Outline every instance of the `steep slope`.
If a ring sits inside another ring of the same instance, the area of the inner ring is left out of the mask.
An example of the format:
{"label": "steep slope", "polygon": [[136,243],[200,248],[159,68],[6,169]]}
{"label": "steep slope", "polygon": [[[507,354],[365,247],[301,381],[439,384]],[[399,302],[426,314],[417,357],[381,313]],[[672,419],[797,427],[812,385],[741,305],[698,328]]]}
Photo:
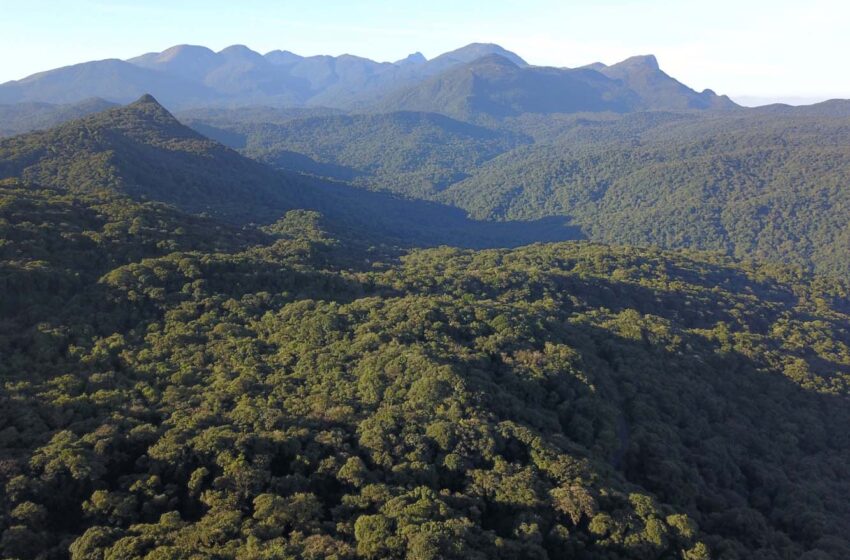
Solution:
{"label": "steep slope", "polygon": [[640,108],[646,110],[733,109],[738,106],[726,96],[719,96],[709,89],[699,93],[672,78],[660,69],[656,58],[652,55],[633,57],[611,66],[597,64],[593,68],[607,77],[621,81],[641,98]]}
{"label": "steep slope", "polygon": [[579,234],[562,219],[544,220],[512,224],[483,223],[469,220],[463,211],[438,204],[399,199],[389,195],[365,192],[345,185],[280,171],[245,157],[181,124],[149,95],[132,104],[65,124],[51,130],[0,140],[0,178],[10,178],[80,194],[125,195],[137,200],[150,200],[168,203],[192,213],[202,212],[235,223],[272,223],[288,210],[299,208],[321,211],[338,227],[337,234],[344,236],[355,230],[362,237],[373,237],[376,243],[414,244],[427,246],[452,243],[468,246],[514,246],[537,241],[575,239]]}
{"label": "steep slope", "polygon": [[125,194],[135,198],[162,201],[195,212],[203,211],[245,219],[251,216],[273,218],[277,209],[287,205],[291,207],[302,200],[299,187],[262,165],[247,159],[182,125],[150,96],[144,96],[133,104],[71,122],[51,130],[8,139],[0,143],[0,177],[16,177],[42,185],[78,192],[108,191]]}

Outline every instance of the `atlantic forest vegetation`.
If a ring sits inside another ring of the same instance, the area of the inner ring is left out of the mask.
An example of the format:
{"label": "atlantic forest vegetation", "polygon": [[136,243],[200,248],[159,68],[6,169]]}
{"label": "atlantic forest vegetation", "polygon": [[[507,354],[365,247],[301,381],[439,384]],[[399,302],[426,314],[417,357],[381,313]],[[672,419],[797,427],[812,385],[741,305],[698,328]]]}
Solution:
{"label": "atlantic forest vegetation", "polygon": [[[850,113],[843,101],[804,108],[744,109],[709,90],[697,93],[662,72],[653,56],[576,69],[538,68],[496,45],[474,44],[427,61],[420,54],[391,65],[354,57],[302,57],[282,50],[260,55],[240,46],[220,52],[185,46],[124,61],[108,60],[59,69],[0,86],[0,208],[0,557],[4,560],[302,560],[554,560],[558,559],[813,560],[850,558],[850,173]],[[121,107],[142,86],[167,102],[174,115],[149,94]]]}

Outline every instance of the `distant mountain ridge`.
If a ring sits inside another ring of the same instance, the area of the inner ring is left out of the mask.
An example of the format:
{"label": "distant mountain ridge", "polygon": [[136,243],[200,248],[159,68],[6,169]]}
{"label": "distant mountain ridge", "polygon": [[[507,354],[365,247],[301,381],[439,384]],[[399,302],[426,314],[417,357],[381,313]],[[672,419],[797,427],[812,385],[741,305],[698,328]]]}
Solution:
{"label": "distant mountain ridge", "polygon": [[11,136],[34,130],[47,129],[67,121],[102,111],[115,106],[115,104],[100,98],[89,98],[76,103],[59,105],[55,104],[34,102],[5,105],[0,105],[0,136]]}
{"label": "distant mountain ridge", "polygon": [[699,93],[679,82],[662,71],[654,54],[633,57],[611,66],[598,64],[597,71],[609,78],[619,80],[641,97],[641,108],[665,110],[678,109],[731,109],[737,105],[726,96],[719,96],[709,89]]}
{"label": "distant mountain ridge", "polygon": [[518,55],[492,43],[473,43],[429,60],[418,52],[396,62],[380,62],[348,54],[337,56],[303,56],[284,50],[274,50],[263,55],[240,44],[216,52],[204,46],[182,45],[124,60],[93,61],[42,72],[17,81],[0,84],[0,105],[29,102],[72,103],[92,96],[119,103],[129,102],[149,92],[171,109],[260,105],[276,107],[322,107],[368,111],[391,109],[434,110],[435,104],[451,108],[437,111],[456,116],[468,112],[482,112],[493,117],[523,112],[543,113],[606,110],[622,112],[637,110],[724,109],[737,107],[731,100],[707,90],[699,94],[661,71],[655,58],[634,58],[612,66],[598,64],[578,69],[546,68],[531,65]]}

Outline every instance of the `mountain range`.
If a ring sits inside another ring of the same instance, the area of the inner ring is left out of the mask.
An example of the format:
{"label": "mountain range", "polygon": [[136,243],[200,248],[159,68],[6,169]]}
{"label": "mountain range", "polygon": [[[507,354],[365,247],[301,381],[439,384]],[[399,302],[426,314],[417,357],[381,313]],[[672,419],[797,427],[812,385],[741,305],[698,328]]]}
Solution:
{"label": "mountain range", "polygon": [[[78,196],[123,196],[138,201],[155,201],[172,205],[186,212],[205,215],[230,223],[266,223],[295,208],[320,211],[334,223],[339,235],[355,234],[367,239],[380,238],[405,245],[441,243],[473,247],[492,246],[513,246],[544,240],[552,241],[578,238],[581,234],[560,218],[512,223],[484,222],[469,219],[462,210],[433,202],[404,199],[387,193],[369,193],[344,184],[275,168],[248,158],[182,124],[149,94],[130,104],[74,120],[53,128],[0,140],[0,179],[16,179],[48,188],[57,188]],[[489,141],[498,145],[497,135]]]}
{"label": "mountain range", "polygon": [[731,100],[707,90],[699,94],[663,72],[653,56],[635,57],[611,66],[596,65],[575,69],[532,66],[517,55],[495,44],[474,43],[428,60],[418,52],[392,64],[350,55],[306,57],[278,49],[263,55],[238,44],[216,52],[201,46],[179,45],[157,53],[150,53],[126,60],[113,59],[89,62],[43,72],[0,85],[0,103],[74,103],[93,96],[124,104],[148,92],[172,110],[196,107],[263,105],[279,107],[321,107],[364,110],[434,110],[458,116],[473,113],[501,117],[522,112],[553,113],[584,111],[626,112],[649,109],[732,109],[737,107]]}
{"label": "mountain range", "polygon": [[480,560],[850,559],[850,232],[850,101],[744,109],[711,91],[696,92],[664,73],[653,55],[571,69],[535,66],[495,44],[474,44],[428,60],[420,52],[388,64],[348,55],[336,57],[183,46],[126,60],[97,61],[44,73],[0,86],[0,394],[0,557],[11,559],[189,559]]}

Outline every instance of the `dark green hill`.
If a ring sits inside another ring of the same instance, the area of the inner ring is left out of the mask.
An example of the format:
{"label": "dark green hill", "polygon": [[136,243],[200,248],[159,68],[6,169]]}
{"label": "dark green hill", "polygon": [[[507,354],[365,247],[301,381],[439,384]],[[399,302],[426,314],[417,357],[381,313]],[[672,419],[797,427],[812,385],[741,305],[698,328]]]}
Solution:
{"label": "dark green hill", "polygon": [[[850,556],[850,432],[850,284],[790,267],[735,260],[717,253],[677,252],[573,242],[476,251],[445,247],[408,251],[400,243],[516,244],[570,232],[560,223],[477,223],[442,205],[406,200],[274,170],[195,133],[148,97],[128,106],[0,143],[0,418],[0,555],[4,558],[192,558],[481,559],[841,559]],[[681,190],[644,198],[658,209],[681,208],[706,177],[722,177],[733,153],[763,178],[775,178],[757,165],[836,164],[846,143],[845,122],[786,121],[644,113],[623,119],[573,116],[548,148],[522,146],[490,161],[513,158],[547,177],[583,176],[588,188],[632,165],[648,186],[656,169]],[[289,138],[320,132],[316,121],[341,125],[317,144],[329,152],[345,144],[350,125],[378,128],[362,152],[372,158],[380,137],[410,135],[436,153],[447,138],[499,143],[506,135],[432,115],[398,115],[293,122]],[[658,213],[641,214],[649,225],[685,231],[703,215],[693,210],[678,222]],[[626,212],[646,212],[636,193],[630,208],[604,214],[612,228]],[[580,201],[614,204],[591,187]],[[755,147],[771,146],[761,161]]]}
{"label": "dark green hill", "polygon": [[850,178],[850,121],[840,115],[841,102],[786,112],[774,109],[709,112],[685,111],[644,111],[622,115],[590,113],[539,115],[526,113],[481,127],[432,114],[409,113],[333,116],[291,120],[279,125],[260,125],[235,113],[190,121],[192,125],[254,157],[278,167],[336,179],[371,190],[387,190],[460,208],[477,220],[535,220],[564,216],[589,239],[613,243],[716,250],[739,256],[794,264],[845,277],[850,276],[850,199],[846,187]]}
{"label": "dark green hill", "polygon": [[637,115],[609,121],[585,121],[562,131],[554,144],[519,149],[489,161],[472,177],[448,188],[441,200],[466,208],[476,218],[529,219],[555,215],[567,215],[592,239],[608,242],[708,249],[808,266],[847,277],[850,272],[850,191],[844,187],[850,182],[850,120],[833,118],[761,116],[748,114],[711,118],[684,116],[646,120]]}
{"label": "dark green hill", "polygon": [[842,558],[848,554],[850,440],[844,427],[849,420],[850,330],[848,286],[775,268],[736,263],[715,256],[571,244],[476,252],[445,248],[413,252],[402,257],[328,237],[322,217],[295,211],[266,231],[239,230],[157,205],[118,198],[97,204],[85,195],[8,183],[0,188],[0,302],[0,555],[11,558],[89,557],[428,558],[538,558]]}
{"label": "dark green hill", "polygon": [[154,200],[174,204],[193,212],[204,211],[247,218],[264,216],[263,208],[268,208],[267,218],[280,213],[274,210],[287,202],[291,207],[299,198],[301,188],[262,165],[247,159],[182,125],[150,96],[145,96],[133,104],[67,123],[52,130],[8,139],[0,142],[0,177],[19,177],[24,180],[81,193],[104,191],[126,194],[138,199]]}
{"label": "dark green hill", "polygon": [[246,155],[282,169],[335,178],[375,190],[387,190],[420,198],[430,198],[447,186],[473,174],[480,165],[498,155],[530,140],[522,135],[489,129],[455,120],[439,114],[406,112],[371,115],[342,115],[292,119],[277,125],[251,122],[244,114],[231,112],[216,119],[204,114],[186,121],[188,125],[241,151]]}
{"label": "dark green hill", "polygon": [[[434,203],[400,199],[387,194],[369,193],[341,184],[281,171],[251,160],[179,123],[149,95],[130,105],[71,122],[51,130],[0,140],[0,178],[13,178],[78,194],[125,195],[134,199],[167,203],[192,213],[203,213],[235,223],[272,223],[289,209],[316,209],[332,219],[342,237],[355,230],[358,236],[408,245],[431,246],[446,243],[468,246],[515,246],[532,242],[575,239],[581,236],[560,218],[516,223],[486,223],[469,220],[463,211]],[[478,130],[468,125],[455,123],[458,127]]]}

